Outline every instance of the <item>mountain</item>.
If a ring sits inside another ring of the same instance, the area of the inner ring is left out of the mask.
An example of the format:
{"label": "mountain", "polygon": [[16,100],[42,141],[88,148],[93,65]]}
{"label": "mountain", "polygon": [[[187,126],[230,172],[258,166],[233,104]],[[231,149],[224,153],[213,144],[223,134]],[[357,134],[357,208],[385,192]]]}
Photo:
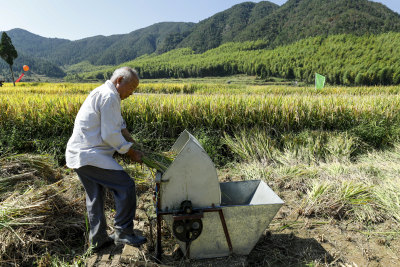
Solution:
{"label": "mountain", "polygon": [[219,13],[205,20],[199,22],[192,30],[190,34],[181,41],[177,46],[178,48],[185,47],[190,47],[195,51],[202,52],[219,46],[224,43],[236,41],[240,41],[238,38],[243,30],[250,25],[255,23],[265,17],[267,17],[280,7],[272,2],[263,1],[256,4],[251,2],[247,2],[236,5],[229,9]]}
{"label": "mountain", "polygon": [[[60,66],[72,65],[84,61],[88,61],[92,64],[97,65],[113,65],[128,61],[145,54],[150,54],[156,51],[159,46],[168,34],[185,32],[195,25],[194,23],[172,22],[165,22],[155,24],[145,28],[137,30],[127,34],[114,35],[110,36],[96,36],[74,41],[64,39],[52,38],[47,38],[34,34],[22,29],[14,29],[7,32],[18,52],[19,56],[16,60],[14,66],[14,71],[20,71],[22,64],[32,64],[31,68],[34,72],[55,77],[65,76],[65,72],[61,70]],[[0,72],[5,72],[4,69],[9,67],[0,59]],[[36,65],[31,62],[38,62]],[[58,76],[53,76],[56,72]],[[40,69],[35,67],[40,66]],[[49,71],[54,68],[54,71]]]}
{"label": "mountain", "polygon": [[394,12],[382,4],[365,0],[289,0],[272,14],[257,21],[244,29],[237,38],[241,40],[252,40],[259,39],[270,40],[274,46],[288,44],[301,39],[321,35],[331,35],[344,33],[357,35],[372,34],[377,34],[391,31],[400,32],[400,15]]}
{"label": "mountain", "polygon": [[115,65],[123,62],[128,61],[145,54],[150,54],[156,51],[159,46],[168,34],[185,32],[195,25],[193,23],[171,22],[164,22],[155,24],[145,28],[134,31],[128,34],[114,35],[106,37],[104,36],[95,36],[76,41],[60,46],[56,52],[48,56],[48,58],[54,58],[58,64],[69,65],[78,63],[82,61],[88,61],[95,65]]}
{"label": "mountain", "polygon": [[34,34],[22,29],[13,29],[7,32],[8,35],[12,40],[14,46],[18,51],[31,56],[38,57],[46,57],[49,53],[52,54],[61,46],[73,42],[65,39],[53,38],[47,38]]}
{"label": "mountain", "polygon": [[[177,48],[189,48],[197,53],[202,53],[226,43],[262,40],[259,44],[264,48],[272,49],[283,45],[287,45],[309,37],[342,34],[352,34],[358,36],[369,34],[379,34],[387,32],[400,32],[400,15],[382,4],[365,0],[288,0],[282,7],[267,1],[263,1],[258,3],[248,2],[241,3],[197,23],[171,22],[162,22],[125,34],[106,36],[96,36],[74,41],[56,38],[47,38],[36,35],[21,29],[14,29],[7,32],[11,38],[20,56],[14,64],[14,70],[20,70],[22,65],[32,61],[32,71],[46,76],[61,77],[65,75],[64,71],[69,66],[79,64],[76,69],[80,69],[84,66],[118,65],[144,55],[154,53],[161,54]],[[5,73],[7,65],[0,59],[0,73]]]}
{"label": "mountain", "polygon": [[200,22],[193,28],[190,34],[181,40],[174,48],[189,47],[195,51],[202,52],[228,42],[262,40],[268,41],[271,48],[281,45],[289,44],[305,38],[321,35],[332,35],[345,33],[357,35],[370,34],[377,34],[391,31],[400,32],[400,15],[382,4],[364,0],[288,0],[284,5],[280,6],[266,1],[255,4],[250,2],[241,3]]}
{"label": "mountain", "polygon": [[[14,29],[6,32],[12,40],[12,42],[18,53],[18,57],[14,62],[13,69],[18,72],[22,70],[22,65],[29,65],[37,74],[47,76],[60,78],[65,76],[65,73],[57,64],[46,59],[48,54],[54,53],[60,46],[72,42],[65,39],[51,38],[47,38],[36,35],[22,29]],[[0,60],[0,71],[6,78],[8,75],[8,65],[2,60]]]}

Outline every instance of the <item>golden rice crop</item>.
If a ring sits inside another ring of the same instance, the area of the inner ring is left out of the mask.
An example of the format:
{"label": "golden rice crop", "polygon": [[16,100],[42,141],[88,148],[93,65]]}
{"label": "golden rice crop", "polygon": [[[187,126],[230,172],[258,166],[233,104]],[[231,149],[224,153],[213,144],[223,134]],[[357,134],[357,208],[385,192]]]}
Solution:
{"label": "golden rice crop", "polygon": [[[400,99],[399,95],[383,94],[355,95],[337,93],[328,95],[311,94],[271,94],[257,95],[237,94],[189,95],[185,94],[173,95],[141,94],[134,95],[127,100],[123,102],[122,112],[129,127],[146,127],[150,129],[166,132],[168,136],[175,136],[185,128],[203,128],[221,130],[231,132],[238,128],[245,128],[257,126],[272,128],[279,132],[307,129],[347,129],[356,125],[363,121],[376,120],[392,123],[397,122],[400,109]],[[76,114],[87,95],[81,92],[89,89],[78,89],[68,85],[66,90],[79,91],[79,93],[54,93],[63,86],[57,84],[54,88],[49,85],[36,91],[29,87],[16,87],[14,91],[6,87],[0,89],[0,123],[12,122],[14,124],[29,124],[36,128],[51,127],[60,127],[71,128]]]}
{"label": "golden rice crop", "polygon": [[[259,85],[229,84],[224,83],[200,82],[178,82],[174,83],[158,82],[150,82],[147,80],[142,80],[136,92],[141,93],[179,94],[230,94],[264,95],[268,94],[279,95],[352,95],[356,96],[363,95],[396,95],[400,93],[400,86],[366,86],[348,87],[328,86],[321,90],[317,90],[311,86],[267,85],[263,86]],[[6,83],[0,90],[0,94],[12,94],[20,92],[27,94],[54,94],[63,95],[86,94],[101,84],[99,83],[35,83],[20,83],[15,87],[10,83]]]}

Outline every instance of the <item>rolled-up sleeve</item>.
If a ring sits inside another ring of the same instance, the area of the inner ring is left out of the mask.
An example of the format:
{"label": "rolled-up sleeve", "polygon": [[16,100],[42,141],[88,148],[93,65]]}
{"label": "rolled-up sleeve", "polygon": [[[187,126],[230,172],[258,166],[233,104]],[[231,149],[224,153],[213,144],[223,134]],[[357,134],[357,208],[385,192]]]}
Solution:
{"label": "rolled-up sleeve", "polygon": [[113,98],[114,97],[109,97],[103,102],[100,108],[101,118],[101,136],[104,142],[108,144],[114,148],[118,153],[123,154],[127,153],[129,149],[133,143],[127,142],[121,133],[121,129],[123,122],[121,114],[121,108],[118,100]]}

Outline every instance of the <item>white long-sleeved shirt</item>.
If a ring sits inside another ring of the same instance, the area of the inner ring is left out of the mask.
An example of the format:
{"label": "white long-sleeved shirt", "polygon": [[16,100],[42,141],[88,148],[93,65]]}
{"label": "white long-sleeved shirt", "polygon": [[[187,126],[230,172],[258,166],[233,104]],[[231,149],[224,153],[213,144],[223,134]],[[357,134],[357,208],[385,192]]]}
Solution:
{"label": "white long-sleeved shirt", "polygon": [[132,144],[124,139],[121,133],[121,129],[125,127],[125,123],[121,115],[121,100],[116,88],[112,82],[108,80],[102,85],[92,91],[82,105],[75,120],[73,133],[68,142],[66,150],[66,162],[68,167],[76,169],[86,165],[94,166],[105,169],[119,170],[123,169],[116,161],[113,157],[115,151],[121,154],[127,153]]}

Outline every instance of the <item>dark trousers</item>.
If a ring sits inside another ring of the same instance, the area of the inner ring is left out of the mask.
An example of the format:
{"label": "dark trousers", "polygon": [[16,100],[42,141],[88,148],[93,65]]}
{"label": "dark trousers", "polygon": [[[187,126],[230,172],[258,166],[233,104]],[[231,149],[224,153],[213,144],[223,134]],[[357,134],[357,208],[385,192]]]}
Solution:
{"label": "dark trousers", "polygon": [[103,243],[101,242],[107,238],[107,226],[104,211],[104,206],[105,188],[107,188],[113,193],[115,202],[116,214],[114,220],[114,229],[128,233],[133,233],[133,220],[135,216],[136,206],[136,199],[135,184],[133,180],[125,171],[103,169],[97,167],[86,165],[75,170],[86,191],[86,203],[90,228],[89,240],[93,245]]}

